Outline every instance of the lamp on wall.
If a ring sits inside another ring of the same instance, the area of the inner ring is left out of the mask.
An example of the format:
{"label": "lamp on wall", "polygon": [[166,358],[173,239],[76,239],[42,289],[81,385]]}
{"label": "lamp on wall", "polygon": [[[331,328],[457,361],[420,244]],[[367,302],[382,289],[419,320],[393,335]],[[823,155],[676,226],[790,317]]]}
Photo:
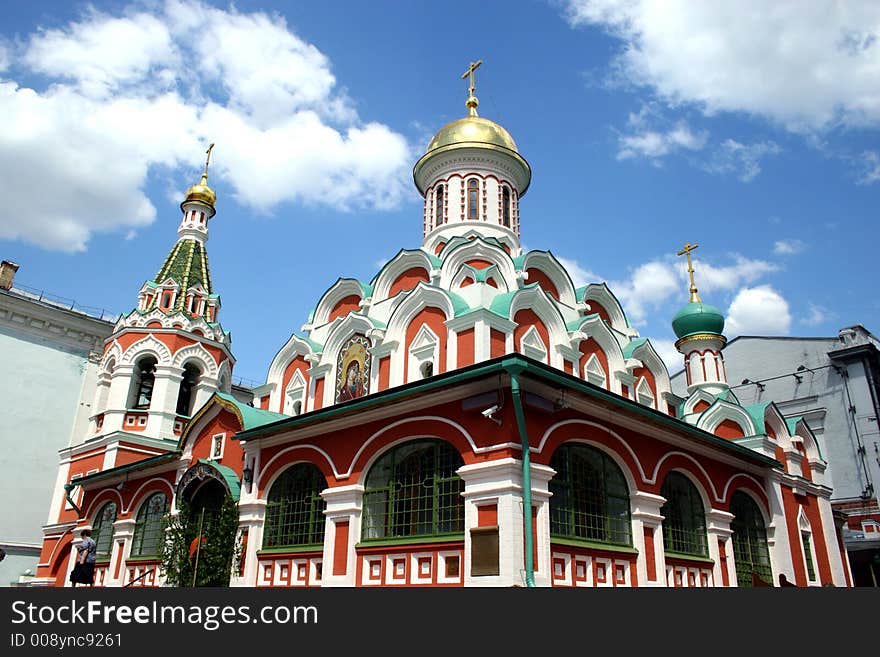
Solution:
{"label": "lamp on wall", "polygon": [[252,468],[248,465],[243,469],[242,474],[242,481],[248,486],[250,486],[253,480],[253,472]]}

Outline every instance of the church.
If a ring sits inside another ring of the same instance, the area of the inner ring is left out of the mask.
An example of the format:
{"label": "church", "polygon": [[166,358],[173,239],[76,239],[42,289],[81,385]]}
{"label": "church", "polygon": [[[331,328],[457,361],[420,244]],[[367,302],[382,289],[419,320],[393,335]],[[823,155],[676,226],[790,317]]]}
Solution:
{"label": "church", "polygon": [[[139,287],[136,307],[119,319],[103,346],[87,431],[62,453],[34,586],[67,586],[82,530],[90,527],[98,548],[94,585],[111,587],[197,584],[217,546],[226,546],[211,584],[251,587],[393,586],[480,587],[661,587],[852,586],[840,529],[846,520],[832,511],[825,461],[806,421],[784,417],[772,402],[743,406],[727,383],[723,314],[700,298],[691,261],[692,243],[684,246],[690,277],[689,300],[672,320],[687,379],[687,396],[673,394],[667,369],[651,343],[632,327],[613,292],[602,281],[578,288],[552,252],[523,250],[519,235],[529,226],[520,204],[529,187],[532,171],[507,129],[479,115],[473,75],[480,62],[470,65],[466,116],[439,129],[412,172],[423,203],[421,246],[400,249],[369,282],[341,277],[321,295],[302,329],[279,348],[263,384],[247,399],[231,395],[234,358],[230,337],[220,323],[221,303],[210,275],[206,245],[218,198],[208,183],[210,152],[200,181],[186,191],[176,242],[155,277]],[[168,543],[173,533],[183,542],[182,561],[169,569]],[[221,510],[232,508],[232,529],[221,530]]]}

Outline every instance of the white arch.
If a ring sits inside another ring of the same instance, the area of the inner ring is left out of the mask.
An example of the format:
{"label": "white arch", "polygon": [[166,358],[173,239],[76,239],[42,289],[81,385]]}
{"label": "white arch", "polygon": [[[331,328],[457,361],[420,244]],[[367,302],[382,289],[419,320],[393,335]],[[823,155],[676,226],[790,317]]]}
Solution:
{"label": "white arch", "polygon": [[[82,515],[89,520],[89,525],[92,526],[92,517],[97,510],[95,506],[101,494],[105,492],[115,495],[118,500],[117,507],[117,519],[119,514],[123,512],[124,503],[120,493],[115,489],[102,489],[96,497],[91,503],[87,511]],[[104,498],[100,503],[101,508],[102,506],[111,500]]]}
{"label": "white arch", "polygon": [[402,249],[382,268],[375,278],[372,297],[374,304],[389,298],[391,287],[400,275],[413,268],[423,268],[430,279],[434,266],[429,255],[420,249],[408,250]]}
{"label": "white arch", "polygon": [[633,357],[641,360],[644,365],[653,375],[656,389],[656,401],[655,408],[661,410],[661,402],[664,398],[664,393],[671,393],[671,383],[667,368],[664,362],[649,339],[644,342],[635,348],[632,353]]}
{"label": "white arch", "polygon": [[571,278],[567,271],[550,251],[529,251],[525,256],[522,267],[523,272],[530,268],[539,269],[554,285],[559,295],[559,301],[573,308],[577,302],[575,289]]}
{"label": "white arch", "polygon": [[591,300],[596,302],[600,305],[607,311],[612,328],[623,333],[627,333],[627,322],[624,312],[620,303],[608,287],[605,282],[589,284],[584,293],[583,301],[588,304]]}
{"label": "white arch", "polygon": [[447,289],[451,288],[453,279],[461,267],[469,261],[475,259],[484,260],[496,266],[508,289],[517,289],[517,275],[511,256],[502,248],[477,237],[456,246],[450,251],[448,247],[442,252],[443,262],[440,269],[440,287]]}
{"label": "white arch", "polygon": [[330,313],[336,304],[344,298],[350,296],[358,296],[362,302],[365,297],[365,292],[362,283],[356,279],[350,278],[339,278],[322,296],[317,305],[313,316],[310,322],[313,326],[319,326],[328,322]]}
{"label": "white arch", "polygon": [[368,336],[374,325],[366,316],[358,314],[350,314],[343,318],[338,318],[333,322],[322,353],[322,363],[327,363],[335,366],[339,351],[348,339],[357,334]]}
{"label": "white arch", "polygon": [[[286,464],[275,472],[263,486],[261,481],[258,481],[257,490],[262,488],[265,494],[258,499],[267,499],[272,487],[276,482],[280,476],[296,465],[303,464],[311,465],[319,470],[326,485],[321,490],[328,488],[329,484],[323,471],[314,463],[303,458]],[[298,448],[312,447],[317,450],[313,445],[297,445]],[[326,457],[328,455],[322,450],[318,450]],[[333,468],[335,476],[335,467],[331,464],[331,468]],[[280,453],[269,462],[274,461]],[[283,450],[286,452],[293,448]]]}
{"label": "white arch", "polygon": [[416,315],[427,307],[436,307],[442,310],[448,320],[454,317],[455,312],[451,297],[446,291],[438,287],[420,283],[417,287],[410,291],[392,313],[387,326],[385,341],[397,340],[401,346],[404,342],[407,328]]}
{"label": "white arch", "polygon": [[112,344],[109,349],[105,352],[100,364],[99,371],[108,373],[111,373],[108,367],[111,360],[115,361],[117,365],[121,363],[123,352],[118,340],[114,339]]}
{"label": "white arch", "polygon": [[174,355],[172,361],[172,366],[182,369],[188,361],[196,361],[202,365],[203,373],[215,378],[218,372],[218,367],[213,357],[200,342],[179,349]]}
{"label": "white arch", "polygon": [[[684,415],[695,413],[694,407],[701,401],[705,401],[710,407],[715,401],[715,397],[711,394],[700,387],[694,391],[694,392],[685,402],[682,413]],[[704,409],[703,413],[708,409]]]}
{"label": "white arch", "polygon": [[304,357],[313,353],[313,349],[310,343],[296,334],[292,334],[291,336],[281,349],[276,354],[271,363],[267,377],[267,383],[275,382],[280,387],[284,372],[291,361],[297,356],[302,356]]}
{"label": "white arch", "polygon": [[695,425],[699,428],[710,433],[714,433],[715,429],[725,420],[730,420],[739,425],[743,432],[745,437],[752,436],[757,433],[754,423],[749,415],[743,408],[720,399],[717,399],[711,406],[702,413]]}
{"label": "white arch", "polygon": [[[626,481],[630,496],[639,491],[639,486],[629,466],[618,453],[611,449],[606,445],[587,438],[572,438],[564,441],[557,446],[557,450],[570,443],[574,443],[593,447],[607,456],[616,464],[621,471]],[[553,455],[550,454],[551,460]]]}
{"label": "white arch", "polygon": [[[769,509],[764,508],[768,501],[759,499],[756,495],[754,491],[746,487],[737,487],[736,490],[741,491],[749,495],[753,500],[760,511],[766,528],[771,524],[772,520]],[[754,482],[760,490],[764,490],[764,485],[751,475],[746,473],[736,473],[728,478],[723,488],[723,499],[727,499],[733,479],[740,479],[745,478]]]}
{"label": "white arch", "polygon": [[815,435],[804,420],[800,419],[796,425],[794,435],[800,438],[803,442],[807,458],[810,463],[816,462],[825,463],[819,452],[818,445]]}
{"label": "white arch", "polygon": [[653,481],[648,481],[641,463],[636,453],[630,446],[626,440],[621,437],[618,433],[603,425],[586,420],[578,419],[561,420],[546,429],[539,442],[537,449],[531,451],[542,452],[546,443],[552,434],[558,429],[564,426],[575,424],[587,426],[601,430],[618,441],[630,455],[636,465],[640,476],[644,482],[653,483]]}
{"label": "white arch", "polygon": [[[664,461],[673,456],[679,455],[684,457],[693,463],[700,472],[702,472],[709,484],[715,502],[722,502],[723,498],[719,497],[712,480],[705,468],[692,456],[684,452],[678,451],[672,451],[666,453],[658,462],[656,465],[649,483],[656,484],[659,471]],[[703,497],[704,503],[708,509],[712,508],[713,501],[710,499],[701,482],[695,481],[693,475],[688,471],[677,468],[672,469],[687,475],[695,484]]]}
{"label": "white arch", "polygon": [[151,334],[129,346],[124,353],[120,364],[132,365],[136,359],[145,354],[153,354],[157,359],[159,365],[169,365],[171,362],[171,353],[168,347]]}
{"label": "white arch", "polygon": [[537,315],[547,329],[550,345],[566,344],[569,338],[567,329],[562,316],[553,298],[537,285],[530,285],[519,290],[512,296],[508,315],[508,319],[514,321],[515,314],[522,310],[531,310]]}
{"label": "white arch", "polygon": [[595,314],[584,318],[577,331],[573,332],[570,337],[573,345],[577,347],[581,341],[591,338],[599,345],[606,357],[608,366],[609,390],[619,393],[620,389],[619,379],[614,374],[618,372],[628,372],[625,359],[620,345],[614,335],[604,321]]}
{"label": "white arch", "polygon": [[[256,484],[257,488],[266,488],[268,491],[269,485],[263,486],[263,478],[273,464],[285,454],[294,450],[301,449],[310,449],[318,452],[326,459],[331,469],[336,480],[343,478],[349,475],[341,476],[339,473],[335,463],[330,455],[322,449],[312,444],[298,444],[285,448],[272,457],[266,464],[261,467],[256,480]],[[282,472],[287,468],[280,468],[278,474]],[[305,461],[294,461],[292,464]],[[270,480],[274,482],[274,475]]]}
{"label": "white arch", "polygon": [[[172,484],[165,479],[158,477],[153,477],[142,484],[131,497],[131,501],[133,502],[138,499],[138,497],[143,489],[154,482],[160,482],[168,487],[171,496],[168,498],[169,504],[174,502],[174,488]],[[138,503],[138,510],[149,497],[149,496]],[[125,513],[134,512],[129,505],[123,512]]]}
{"label": "white arch", "polygon": [[217,377],[218,379],[218,390],[224,393],[230,393],[231,389],[231,380],[232,372],[229,364],[229,360],[225,359],[219,366]]}

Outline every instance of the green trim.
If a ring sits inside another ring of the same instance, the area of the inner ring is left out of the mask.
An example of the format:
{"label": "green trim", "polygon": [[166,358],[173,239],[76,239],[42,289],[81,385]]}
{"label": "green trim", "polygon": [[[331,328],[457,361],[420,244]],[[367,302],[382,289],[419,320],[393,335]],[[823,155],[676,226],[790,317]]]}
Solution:
{"label": "green trim", "polygon": [[605,543],[590,541],[583,541],[557,536],[551,533],[550,538],[551,544],[558,544],[572,547],[576,547],[594,550],[600,550],[631,554],[639,554],[638,550],[631,546],[626,546],[615,544]]}
{"label": "green trim", "polygon": [[216,396],[226,401],[235,405],[241,416],[245,430],[257,427],[288,417],[282,414],[262,409],[252,407],[242,403],[232,396],[225,393],[217,392]]}
{"label": "green trim", "polygon": [[591,314],[584,315],[566,324],[567,330],[572,331],[578,331],[587,321],[591,321],[595,319],[601,317],[596,313],[589,313]]}
{"label": "green trim", "polygon": [[634,351],[649,341],[647,338],[637,338],[630,341],[622,350],[624,358],[631,358]]}
{"label": "green trim", "polygon": [[726,440],[666,414],[592,385],[572,375],[520,354],[509,354],[424,379],[397,386],[351,401],[337,404],[296,416],[287,418],[234,435],[235,440],[251,440],[282,431],[291,430],[347,414],[356,415],[374,407],[384,406],[395,401],[422,395],[427,392],[488,376],[506,372],[513,368],[524,369],[526,373],[541,379],[570,388],[633,414],[648,418],[665,427],[690,435],[723,451],[733,454],[764,466],[782,469],[783,465],[776,460]]}
{"label": "green trim", "polygon": [[666,550],[664,553],[665,557],[682,560],[715,565],[713,564],[716,562],[712,559],[707,557],[703,557]]}
{"label": "green trim", "polygon": [[232,499],[236,502],[240,500],[241,486],[237,473],[229,467],[208,459],[199,459],[197,463],[202,463],[210,466],[218,472],[224,481],[225,481]]}
{"label": "green trim", "polygon": [[460,541],[464,541],[464,532],[459,533],[430,535],[389,539],[362,540],[355,545],[355,548],[363,548],[404,545],[427,544]]}
{"label": "green trim", "polygon": [[315,544],[300,545],[286,546],[282,546],[270,548],[264,548],[257,550],[257,555],[283,554],[288,553],[296,553],[322,551],[323,549],[323,543],[319,543]]}
{"label": "green trim", "polygon": [[148,555],[130,556],[126,559],[126,563],[152,561],[162,562],[162,554],[157,554],[155,555]]}
{"label": "green trim", "polygon": [[511,381],[511,396],[513,401],[516,421],[521,441],[523,481],[523,523],[524,527],[525,579],[526,587],[535,588],[534,571],[534,543],[532,519],[532,513],[530,445],[522,402],[522,396],[518,376],[524,368],[514,367],[509,370]]}
{"label": "green trim", "polygon": [[125,465],[113,468],[77,479],[75,483],[80,486],[85,483],[90,483],[104,479],[113,477],[120,474],[134,470],[142,469],[162,464],[166,461],[170,462],[178,459],[181,453],[178,449],[167,453],[151,457]]}

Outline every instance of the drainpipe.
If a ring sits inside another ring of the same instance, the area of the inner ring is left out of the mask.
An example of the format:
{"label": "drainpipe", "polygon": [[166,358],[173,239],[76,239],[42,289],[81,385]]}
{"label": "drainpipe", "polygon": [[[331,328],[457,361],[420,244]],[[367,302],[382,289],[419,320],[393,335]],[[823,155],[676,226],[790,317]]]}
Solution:
{"label": "drainpipe", "polygon": [[532,520],[532,506],[530,464],[530,453],[529,442],[524,415],[518,376],[524,367],[513,367],[505,366],[511,377],[511,389],[516,419],[522,446],[523,489],[525,560],[525,575],[526,587],[535,587],[534,572],[533,549],[534,542]]}
{"label": "drainpipe", "polygon": [[65,497],[66,499],[77,513],[78,518],[82,518],[82,510],[76,505],[74,501],[71,497],[71,492],[78,484],[66,483],[63,487],[65,491]]}

